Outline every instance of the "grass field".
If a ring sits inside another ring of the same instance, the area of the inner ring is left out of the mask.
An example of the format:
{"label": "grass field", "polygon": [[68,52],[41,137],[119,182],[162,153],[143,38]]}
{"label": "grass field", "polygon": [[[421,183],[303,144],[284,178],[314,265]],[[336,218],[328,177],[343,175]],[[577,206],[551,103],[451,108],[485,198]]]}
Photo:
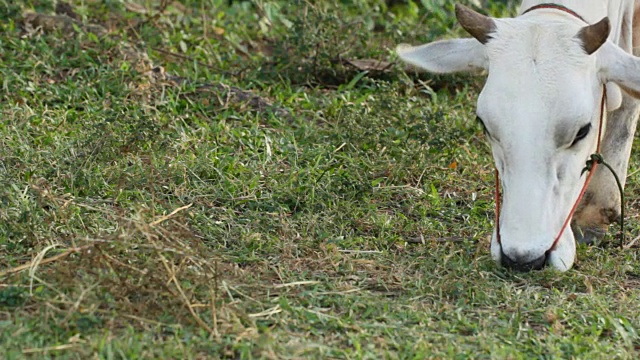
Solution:
{"label": "grass field", "polygon": [[[566,274],[547,270],[524,274],[501,269],[490,259],[488,238],[493,224],[493,166],[488,146],[475,120],[474,103],[483,80],[481,76],[435,76],[405,71],[392,52],[398,43],[417,43],[464,35],[455,23],[452,0],[370,1],[76,0],[67,5],[49,0],[0,0],[0,354],[0,358],[127,359],[151,358],[314,359],[532,358],[637,359],[640,348],[640,264],[636,250],[579,246],[577,266]],[[639,236],[640,156],[632,157],[627,189],[628,237]],[[514,5],[489,1],[486,12],[499,17],[514,14]]]}

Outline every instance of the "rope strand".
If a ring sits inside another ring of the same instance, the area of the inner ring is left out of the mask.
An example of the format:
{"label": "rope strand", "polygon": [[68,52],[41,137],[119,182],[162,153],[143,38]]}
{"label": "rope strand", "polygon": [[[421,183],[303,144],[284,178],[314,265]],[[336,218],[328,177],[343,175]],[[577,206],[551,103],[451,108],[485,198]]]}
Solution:
{"label": "rope strand", "polygon": [[622,184],[618,175],[612,167],[606,162],[601,154],[597,153],[591,155],[590,160],[587,161],[587,166],[581,172],[590,171],[593,173],[592,167],[594,169],[599,164],[601,164],[607,168],[611,173],[614,177],[620,194],[621,200],[621,206],[620,213],[621,213],[619,221],[620,225],[620,248],[624,247],[625,240],[624,221],[625,214],[624,216],[625,203],[624,190]]}

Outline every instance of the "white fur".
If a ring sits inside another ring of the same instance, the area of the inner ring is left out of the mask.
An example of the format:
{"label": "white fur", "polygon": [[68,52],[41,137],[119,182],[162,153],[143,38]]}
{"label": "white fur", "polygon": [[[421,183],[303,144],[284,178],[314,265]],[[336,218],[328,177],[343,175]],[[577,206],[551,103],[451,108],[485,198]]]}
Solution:
{"label": "white fur", "polygon": [[[446,40],[411,48],[403,47],[397,51],[402,60],[432,72],[442,73],[488,69],[487,81],[478,99],[477,112],[487,126],[496,166],[500,173],[504,193],[500,223],[502,250],[509,258],[525,263],[536,259],[550,249],[584,184],[586,175],[580,175],[590,154],[595,153],[603,83],[607,84],[608,112],[621,106],[623,96],[618,85],[640,93],[640,59],[629,54],[631,47],[631,22],[634,0],[567,0],[558,2],[581,14],[590,24],[608,16],[612,24],[612,30],[606,43],[592,55],[587,55],[576,36],[585,23],[573,16],[557,10],[544,9],[533,11],[513,19],[494,19],[497,29],[485,46],[474,39]],[[553,252],[548,255],[547,263],[561,271],[570,269],[575,260],[575,239],[571,229],[567,227]],[[588,136],[574,146],[570,146],[580,128],[589,123],[592,127]],[[494,232],[491,247],[492,257],[500,262],[502,255]],[[542,2],[524,0],[520,12]]]}

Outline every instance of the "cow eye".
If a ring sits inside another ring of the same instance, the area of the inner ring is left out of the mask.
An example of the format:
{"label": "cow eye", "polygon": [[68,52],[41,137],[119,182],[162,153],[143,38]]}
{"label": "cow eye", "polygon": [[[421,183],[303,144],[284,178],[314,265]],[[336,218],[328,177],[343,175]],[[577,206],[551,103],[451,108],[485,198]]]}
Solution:
{"label": "cow eye", "polygon": [[591,128],[591,124],[588,124],[580,128],[571,146],[573,146],[580,141],[585,138],[588,134]]}

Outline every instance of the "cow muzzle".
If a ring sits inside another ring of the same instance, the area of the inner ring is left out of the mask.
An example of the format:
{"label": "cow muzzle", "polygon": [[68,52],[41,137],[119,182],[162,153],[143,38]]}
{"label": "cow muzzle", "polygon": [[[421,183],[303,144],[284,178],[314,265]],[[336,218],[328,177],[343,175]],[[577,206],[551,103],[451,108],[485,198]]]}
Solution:
{"label": "cow muzzle", "polygon": [[540,270],[546,265],[547,259],[547,255],[546,253],[539,257],[533,260],[527,260],[522,258],[515,260],[508,256],[503,252],[501,247],[501,265],[507,268],[520,272],[528,272],[532,270]]}

